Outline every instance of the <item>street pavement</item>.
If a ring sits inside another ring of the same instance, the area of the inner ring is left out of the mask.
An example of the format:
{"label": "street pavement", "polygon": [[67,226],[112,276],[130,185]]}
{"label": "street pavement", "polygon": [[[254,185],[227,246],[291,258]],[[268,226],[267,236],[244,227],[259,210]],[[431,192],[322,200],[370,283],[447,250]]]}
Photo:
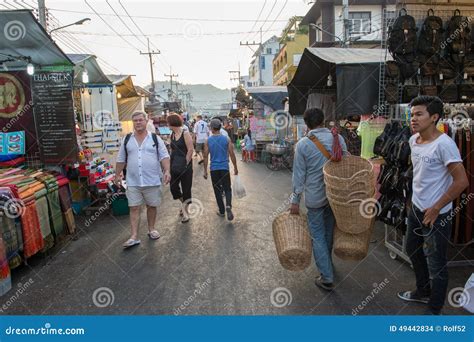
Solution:
{"label": "street pavement", "polygon": [[[334,257],[336,289],[329,294],[314,285],[314,279],[318,273],[314,263],[303,272],[291,272],[282,268],[278,260],[273,240],[271,223],[274,216],[288,208],[287,199],[291,191],[291,173],[286,170],[272,172],[259,163],[244,164],[239,161],[240,173],[248,194],[244,199],[234,200],[234,221],[230,222],[216,215],[217,208],[210,180],[204,180],[202,170],[195,162],[193,192],[193,218],[186,224],[180,223],[178,202],[172,200],[168,187],[163,188],[163,203],[159,209],[157,227],[162,236],[158,241],[150,241],[147,236],[145,211],[141,212],[140,245],[124,251],[122,244],[129,236],[129,216],[115,217],[103,212],[93,225],[85,226],[86,215],[76,217],[79,232],[76,239],[69,239],[45,256],[30,258],[28,265],[12,271],[13,289],[0,299],[1,314],[67,315],[104,314],[135,315],[384,315],[403,315],[422,314],[425,308],[422,304],[406,304],[396,297],[397,291],[414,289],[414,275],[408,263],[391,259],[385,246],[383,225],[376,226],[368,256],[362,262],[347,262]],[[472,271],[472,267],[450,268],[450,289],[463,286]],[[467,312],[447,302],[443,313],[463,315]],[[455,258],[464,259],[463,252]]]}

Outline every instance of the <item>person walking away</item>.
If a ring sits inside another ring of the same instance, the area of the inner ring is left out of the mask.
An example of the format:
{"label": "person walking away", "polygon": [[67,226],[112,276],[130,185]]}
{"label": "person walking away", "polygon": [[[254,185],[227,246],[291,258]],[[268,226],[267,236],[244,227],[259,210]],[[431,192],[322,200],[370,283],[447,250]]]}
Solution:
{"label": "person walking away", "polygon": [[[328,159],[324,153],[328,154],[337,138],[344,154],[347,154],[347,148],[342,135],[334,136],[329,129],[324,127],[324,114],[319,108],[309,108],[303,114],[304,121],[309,130],[306,136],[299,141],[296,145],[292,179],[293,193],[291,197],[290,214],[299,215],[299,205],[303,191],[307,212],[308,226],[312,239],[314,259],[320,274],[315,280],[315,284],[325,290],[330,291],[334,288],[333,284],[334,280],[332,257],[333,235],[335,220],[333,213],[327,199],[322,168]],[[318,144],[327,151],[320,150]]]}
{"label": "person walking away", "polygon": [[438,97],[426,96],[419,96],[411,101],[411,127],[415,133],[409,140],[413,170],[413,179],[412,208],[409,209],[407,231],[407,251],[415,272],[416,284],[416,289],[412,291],[406,291],[398,293],[398,297],[405,301],[418,302],[429,304],[425,314],[439,315],[444,304],[448,285],[447,250],[451,234],[451,222],[452,202],[459,197],[469,184],[459,151],[455,143],[450,137],[436,129],[436,125],[443,115],[443,102]]}
{"label": "person walking away", "polygon": [[[218,215],[224,217],[226,213],[229,221],[233,220],[234,216],[232,210],[232,196],[231,181],[229,167],[229,156],[234,167],[234,175],[238,175],[237,161],[236,158],[233,145],[228,137],[226,137],[220,134],[220,130],[222,125],[220,120],[216,119],[212,119],[210,124],[212,132],[204,147],[204,178],[208,179],[208,167],[209,155],[210,153],[211,164],[210,168],[211,178],[218,207]],[[224,192],[226,202],[224,205],[223,196]]]}
{"label": "person walking away", "polygon": [[197,117],[198,121],[196,122],[194,126],[194,130],[196,146],[196,152],[201,158],[200,162],[199,160],[199,164],[203,164],[203,157],[202,152],[204,148],[204,145],[207,140],[209,133],[209,131],[207,123],[202,119],[202,115],[198,115]]}
{"label": "person walking away", "polygon": [[255,162],[255,146],[253,143],[252,139],[251,130],[249,129],[248,128],[247,133],[244,137],[245,149],[244,161],[249,161]]}
{"label": "person walking away", "polygon": [[192,158],[194,149],[192,138],[189,132],[184,130],[182,118],[177,114],[172,114],[167,117],[167,122],[172,131],[170,140],[171,148],[171,164],[170,169],[171,173],[170,190],[174,200],[180,200],[182,204],[180,215],[182,217],[181,222],[185,223],[189,221],[188,207],[192,197],[191,193],[193,177]]}
{"label": "person walking away", "polygon": [[127,172],[126,177],[127,187],[126,194],[130,210],[131,236],[123,245],[126,248],[137,245],[141,242],[138,238],[138,229],[140,213],[140,206],[146,203],[147,211],[148,235],[150,239],[157,240],[161,236],[155,227],[157,208],[161,200],[161,193],[160,186],[162,185],[161,176],[163,168],[163,180],[166,185],[170,180],[170,158],[163,140],[155,134],[147,131],[147,116],[145,112],[137,111],[132,116],[134,132],[126,136],[123,140],[117,158],[115,184],[121,183],[121,174],[125,167]]}

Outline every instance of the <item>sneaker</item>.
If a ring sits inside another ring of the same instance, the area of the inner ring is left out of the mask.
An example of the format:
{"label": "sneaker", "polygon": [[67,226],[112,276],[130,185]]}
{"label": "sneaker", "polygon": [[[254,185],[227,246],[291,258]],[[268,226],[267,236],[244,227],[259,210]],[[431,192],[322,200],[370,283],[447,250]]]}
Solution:
{"label": "sneaker", "polygon": [[323,279],[321,275],[315,279],[315,285],[327,291],[331,291],[335,288],[334,287],[333,283],[323,282]]}
{"label": "sneaker", "polygon": [[222,213],[218,211],[217,214],[218,216],[223,217],[225,216],[225,213]]}
{"label": "sneaker", "polygon": [[227,207],[229,208],[226,208],[227,215],[227,219],[230,221],[232,221],[234,218],[233,212],[232,212],[231,208]]}
{"label": "sneaker", "polygon": [[400,299],[411,302],[417,302],[427,304],[429,301],[429,296],[424,295],[420,295],[416,289],[415,291],[411,291],[399,292],[397,295]]}

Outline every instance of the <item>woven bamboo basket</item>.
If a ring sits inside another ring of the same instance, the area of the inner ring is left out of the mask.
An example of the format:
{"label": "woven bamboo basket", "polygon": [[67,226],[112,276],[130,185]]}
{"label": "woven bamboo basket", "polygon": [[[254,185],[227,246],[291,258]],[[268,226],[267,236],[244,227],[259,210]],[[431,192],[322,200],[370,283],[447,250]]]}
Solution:
{"label": "woven bamboo basket", "polygon": [[367,185],[375,185],[375,177],[372,163],[363,158],[355,156],[344,156],[340,162],[336,162],[330,161],[326,162],[323,168],[324,178],[326,186],[336,189],[345,189],[354,191],[361,190],[367,187]]}
{"label": "woven bamboo basket", "polygon": [[374,223],[372,223],[370,229],[360,234],[349,234],[339,229],[337,225],[335,226],[334,231],[334,242],[333,246],[334,254],[338,257],[343,260],[359,261],[365,258],[368,252],[370,241],[371,236],[373,231]]}
{"label": "woven bamboo basket", "polygon": [[375,187],[368,186],[368,188],[364,190],[354,191],[345,190],[347,191],[335,190],[329,187],[326,187],[326,196],[330,198],[340,202],[344,202],[352,200],[365,200],[374,197],[375,191]]}
{"label": "woven bamboo basket", "polygon": [[301,271],[307,268],[311,264],[312,250],[312,245],[311,238],[308,231],[306,215],[292,215],[288,212],[284,212],[275,218],[272,225],[274,239],[279,260],[282,266],[286,269],[292,271]]}
{"label": "woven bamboo basket", "polygon": [[350,234],[358,234],[368,231],[375,218],[377,211],[376,199],[372,198],[368,198],[364,200],[358,199],[352,199],[345,201],[339,201],[331,197],[331,195],[327,194],[328,201],[334,214],[339,229]]}

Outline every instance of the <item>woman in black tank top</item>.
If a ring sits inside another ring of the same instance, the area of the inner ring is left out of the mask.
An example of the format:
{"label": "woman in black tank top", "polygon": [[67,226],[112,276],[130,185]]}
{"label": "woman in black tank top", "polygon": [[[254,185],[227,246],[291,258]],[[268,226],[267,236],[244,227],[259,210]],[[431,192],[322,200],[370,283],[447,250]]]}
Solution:
{"label": "woman in black tank top", "polygon": [[193,176],[192,161],[192,156],[194,152],[192,138],[189,132],[182,130],[183,122],[181,117],[177,114],[172,114],[167,117],[168,124],[172,131],[170,147],[171,145],[171,154],[170,158],[171,164],[171,173],[170,190],[174,199],[182,201],[182,209],[180,210],[181,222],[185,223],[189,221],[188,207],[191,202],[192,197],[191,193]]}

